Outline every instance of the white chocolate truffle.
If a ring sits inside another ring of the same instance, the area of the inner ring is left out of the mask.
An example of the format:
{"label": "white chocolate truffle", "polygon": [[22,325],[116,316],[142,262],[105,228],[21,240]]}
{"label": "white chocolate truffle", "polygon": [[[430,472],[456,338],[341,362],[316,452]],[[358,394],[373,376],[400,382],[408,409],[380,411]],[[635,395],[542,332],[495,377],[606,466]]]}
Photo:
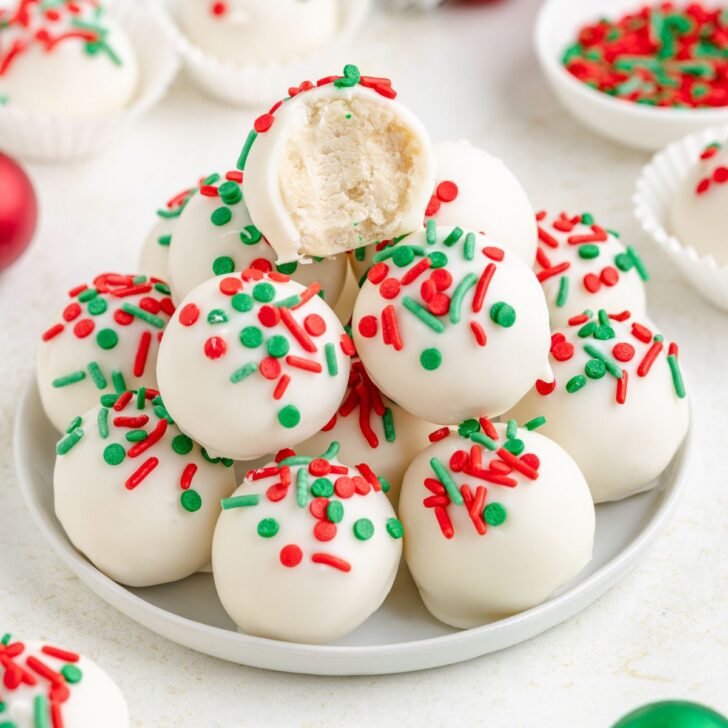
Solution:
{"label": "white chocolate truffle", "polygon": [[328,422],[340,404],[347,385],[353,345],[336,316],[317,294],[318,284],[305,288],[282,274],[249,269],[240,273],[210,279],[196,288],[185,298],[168,326],[160,348],[157,371],[160,389],[168,409],[182,430],[207,448],[211,454],[249,461],[283,447],[293,446],[311,436]]}
{"label": "white chocolate truffle", "polygon": [[441,424],[454,424],[470,417],[498,415],[514,405],[547,370],[549,339],[548,311],[542,290],[532,270],[516,256],[497,247],[484,236],[457,228],[436,228],[431,220],[426,228],[379,252],[356,301],[352,328],[358,352],[373,382],[386,394],[414,416]]}
{"label": "white chocolate truffle", "polygon": [[543,211],[537,214],[539,239],[535,268],[536,273],[543,286],[549,308],[552,329],[564,328],[570,318],[587,310],[595,311],[602,308],[610,311],[627,310],[639,317],[646,311],[646,296],[644,283],[649,277],[638,253],[632,246],[625,247],[614,233],[596,224],[591,214],[570,216],[563,212],[556,216],[549,216]]}
{"label": "white chocolate truffle", "polygon": [[179,19],[182,29],[192,43],[209,55],[236,66],[278,63],[289,61],[322,48],[335,37],[339,26],[339,0],[278,0],[274,2],[257,0],[182,0]]}
{"label": "white chocolate truffle", "polygon": [[174,425],[156,391],[141,390],[102,397],[102,403],[74,421],[58,444],[54,480],[55,512],[72,543],[101,571],[116,581],[131,586],[140,587],[176,581],[199,571],[210,561],[213,530],[219,514],[219,501],[235,489],[233,461],[217,462]]}
{"label": "white chocolate truffle", "polygon": [[103,5],[93,0],[77,0],[73,3],[62,2],[46,8],[44,3],[34,2],[16,3],[17,9],[0,9],[0,95],[9,104],[31,113],[57,117],[91,118],[118,112],[129,106],[135,95],[139,84],[139,70],[134,50],[124,29],[106,15]]}
{"label": "white chocolate truffle", "polygon": [[213,537],[213,575],[220,600],[233,621],[246,633],[268,638],[307,643],[324,643],[336,640],[355,629],[378,609],[391,589],[400,561],[402,528],[375,475],[369,469],[344,466],[335,457],[338,449],[334,442],[328,451],[316,458],[298,456],[292,451],[283,451],[266,467],[250,472],[238,490],[226,500]]}
{"label": "white chocolate truffle", "polygon": [[462,435],[452,432],[417,456],[404,477],[399,511],[405,530],[405,558],[427,608],[437,619],[456,627],[471,628],[536,606],[579,573],[591,559],[595,526],[594,508],[585,478],[568,454],[548,438],[514,425],[483,423],[485,432],[475,420],[461,423]]}
{"label": "white chocolate truffle", "polygon": [[728,229],[726,223],[728,219],[728,146],[725,141],[715,141],[705,147],[695,165],[682,182],[669,208],[669,223],[670,231],[685,246],[693,247],[700,256],[712,256],[720,266],[728,265]]}
{"label": "white chocolate truffle", "polygon": [[627,312],[610,317],[602,310],[596,318],[585,315],[574,318],[569,327],[553,335],[550,357],[555,379],[539,380],[533,390],[508,413],[521,421],[538,416],[547,418],[541,433],[557,442],[573,457],[585,475],[596,503],[621,499],[656,486],[655,480],[669,464],[685,437],[689,423],[689,406],[678,362],[678,349],[674,343],[668,344],[650,321],[635,322]]}
{"label": "white chocolate truffle", "polygon": [[44,332],[37,356],[36,374],[41,400],[47,416],[58,431],[63,431],[72,418],[96,405],[101,394],[141,386],[156,387],[156,362],[160,336],[174,309],[167,284],[141,276],[112,274],[96,276],[91,286],[81,285],[68,292],[70,300],[61,313],[60,320]]}
{"label": "white chocolate truffle", "polygon": [[316,87],[309,83],[290,90],[290,96],[256,120],[245,144],[237,167],[245,170],[245,197],[251,215],[278,255],[279,262],[291,262],[302,255],[329,256],[383,239],[388,239],[419,229],[434,184],[435,162],[427,132],[416,116],[393,99],[397,96],[389,80],[362,76],[355,66],[347,65],[342,76],[322,79]]}
{"label": "white chocolate truffle", "polygon": [[319,433],[297,446],[297,452],[303,455],[315,455],[324,451],[333,439],[341,445],[340,456],[342,460],[355,464],[366,463],[386,482],[383,488],[393,505],[397,505],[401,483],[405,471],[415,456],[429,444],[428,436],[436,426],[411,415],[378,391],[359,360],[352,362],[349,384],[342,403],[334,417]]}
{"label": "white chocolate truffle", "polygon": [[306,286],[320,282],[323,299],[333,307],[339,298],[346,279],[347,263],[345,256],[301,260],[275,266],[276,254],[250,218],[243,196],[242,173],[234,171],[226,174],[224,178],[217,174],[207,177],[200,187],[200,193],[190,200],[178,220],[169,254],[170,284],[175,301],[180,301],[194,288],[213,276],[253,268],[268,272],[275,269]]}
{"label": "white chocolate truffle", "polygon": [[71,728],[130,728],[129,711],[123,694],[108,674],[92,660],[70,650],[39,641],[20,642],[12,640],[11,635],[5,635],[0,645],[0,673],[3,679],[2,699],[0,703],[0,725],[12,728],[66,727]]}

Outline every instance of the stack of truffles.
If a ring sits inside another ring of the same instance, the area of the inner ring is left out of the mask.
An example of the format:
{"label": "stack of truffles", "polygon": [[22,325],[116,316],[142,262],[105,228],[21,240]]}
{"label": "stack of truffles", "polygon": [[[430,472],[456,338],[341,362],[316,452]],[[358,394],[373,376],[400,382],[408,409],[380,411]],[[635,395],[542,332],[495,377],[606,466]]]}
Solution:
{"label": "stack of truffles", "polygon": [[400,103],[389,79],[366,76],[350,64],[342,74],[300,84],[256,120],[231,168],[208,175],[165,205],[145,244],[138,275],[104,273],[75,289],[41,339],[37,379],[46,413],[60,431],[54,480],[56,514],[74,545],[112,580],[139,587],[182,579],[210,565],[222,606],[246,634],[320,644],[338,639],[365,621],[385,600],[404,556],[425,604],[435,617],[457,627],[473,627],[535,606],[576,576],[592,557],[596,502],[621,499],[653,487],[687,434],[689,414],[677,347],[646,317],[645,268],[636,250],[588,214],[535,213],[518,181],[498,159],[464,141],[432,144],[422,123]]}

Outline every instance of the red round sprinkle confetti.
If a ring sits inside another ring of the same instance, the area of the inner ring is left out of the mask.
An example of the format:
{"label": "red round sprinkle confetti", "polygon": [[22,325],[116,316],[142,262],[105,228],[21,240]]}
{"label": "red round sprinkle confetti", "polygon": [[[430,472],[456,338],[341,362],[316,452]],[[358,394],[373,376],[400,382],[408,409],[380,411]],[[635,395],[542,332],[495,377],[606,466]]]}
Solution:
{"label": "red round sprinkle confetti", "polygon": [[552,382],[546,382],[540,379],[536,381],[536,389],[539,394],[543,396],[547,395],[553,392],[555,388],[556,384],[555,380]]}
{"label": "red round sprinkle confetti", "polygon": [[275,461],[278,463],[287,458],[292,457],[296,455],[296,453],[293,449],[289,448],[284,448],[276,453],[275,457]]}
{"label": "red round sprinkle confetti", "polygon": [[175,311],[175,306],[171,298],[166,297],[161,300],[161,310],[169,316],[173,315]]}
{"label": "red round sprinkle confetti", "polygon": [[521,462],[522,462],[533,469],[537,471],[540,465],[540,461],[537,455],[533,453],[526,453],[520,458]]}
{"label": "red round sprinkle confetti", "polygon": [[450,304],[451,300],[450,297],[442,293],[438,293],[433,296],[431,300],[427,302],[427,308],[433,315],[440,316],[447,314],[450,308]]}
{"label": "red round sprinkle confetti", "polygon": [[328,498],[324,497],[316,497],[311,502],[309,506],[310,513],[317,519],[322,520],[320,519],[325,519],[329,502]]}
{"label": "red round sprinkle confetti", "polygon": [[457,450],[451,457],[449,463],[452,470],[456,472],[461,472],[468,462],[469,457],[467,452],[463,450]]}
{"label": "red round sprinkle confetti", "polygon": [[133,322],[134,318],[132,315],[118,308],[114,313],[114,320],[120,325],[125,326],[129,325]]}
{"label": "red round sprinkle confetti", "polygon": [[218,17],[224,15],[227,11],[227,3],[222,1],[218,1],[212,3],[210,10],[213,15]]}
{"label": "red round sprinkle confetti", "polygon": [[265,113],[257,118],[254,123],[254,128],[256,132],[260,133],[264,133],[268,131],[271,127],[275,119],[273,115],[269,113]]}
{"label": "red round sprinkle confetti", "polygon": [[285,546],[281,549],[279,557],[282,564],[289,568],[297,566],[301,561],[303,557],[302,550],[296,545],[290,544]]}
{"label": "red round sprinkle confetti", "polygon": [[139,307],[148,312],[153,314],[157,314],[161,309],[161,303],[157,300],[149,296],[145,296],[140,299],[139,303]]}
{"label": "red round sprinkle confetti", "polygon": [[309,473],[316,476],[325,476],[331,472],[331,464],[326,460],[322,458],[314,458],[309,465]]}
{"label": "red round sprinkle confetti", "polygon": [[274,327],[279,323],[281,318],[280,309],[270,305],[263,305],[258,312],[258,318],[261,324],[267,327]]}
{"label": "red round sprinkle confetti", "polygon": [[231,296],[237,293],[242,287],[242,281],[238,278],[228,277],[221,280],[219,286],[219,291],[225,295]]}
{"label": "red round sprinkle confetti", "polygon": [[716,183],[722,184],[728,181],[728,167],[723,166],[719,166],[714,170],[713,174],[713,178]]}
{"label": "red round sprinkle confetti", "polygon": [[443,181],[437,186],[436,193],[440,201],[448,203],[453,201],[458,195],[458,188],[455,182],[451,181]]}
{"label": "red round sprinkle confetti", "polygon": [[179,316],[179,320],[182,325],[189,327],[196,323],[199,317],[200,313],[198,306],[193,303],[187,303],[180,311]]}
{"label": "red round sprinkle confetti", "polygon": [[327,521],[320,521],[315,526],[313,532],[316,539],[320,541],[325,542],[332,540],[336,536],[337,528],[334,523]]}
{"label": "red round sprinkle confetti", "polygon": [[562,362],[571,359],[574,354],[574,348],[573,344],[567,341],[561,341],[551,346],[551,354],[555,360]]}
{"label": "red round sprinkle confetti", "polygon": [[371,484],[364,478],[360,476],[356,476],[352,479],[354,484],[356,493],[361,495],[365,495],[369,493],[371,489]]}
{"label": "red round sprinkle confetti", "polygon": [[359,321],[358,328],[360,334],[367,339],[376,336],[378,329],[378,322],[376,317],[372,315],[366,315]]}
{"label": "red round sprinkle confetti", "polygon": [[616,268],[609,266],[603,269],[600,276],[601,282],[610,287],[616,285],[619,279],[619,274]]}
{"label": "red round sprinkle confetti", "polygon": [[83,319],[77,322],[73,329],[74,334],[79,338],[84,338],[91,334],[95,327],[95,325],[93,321],[89,319]]}
{"label": "red round sprinkle confetti", "polygon": [[420,290],[420,294],[424,302],[430,302],[437,292],[437,289],[435,285],[432,281],[428,279],[421,284]]}
{"label": "red round sprinkle confetti", "polygon": [[306,331],[313,336],[319,336],[325,333],[327,328],[324,319],[317,314],[309,314],[304,320],[303,324]]}
{"label": "red round sprinkle confetti", "polygon": [[585,275],[583,280],[584,288],[591,293],[595,293],[599,290],[601,286],[601,282],[598,276],[594,274],[590,273]]}
{"label": "red round sprinkle confetti", "polygon": [[225,341],[222,338],[214,336],[207,339],[204,345],[204,354],[210,359],[215,360],[220,358],[225,355],[227,348]]}
{"label": "red round sprinkle confetti", "polygon": [[503,261],[505,254],[503,250],[499,248],[492,246],[488,246],[483,249],[483,254],[487,257],[497,262]]}
{"label": "red round sprinkle confetti", "polygon": [[433,271],[430,275],[430,279],[434,284],[438,291],[446,291],[452,284],[452,275],[444,268],[440,268]]}
{"label": "red round sprinkle confetti", "polygon": [[341,476],[334,482],[334,490],[337,496],[344,499],[352,497],[355,492],[355,486],[353,480],[350,478],[345,476]]}
{"label": "red round sprinkle confetti", "polygon": [[435,194],[430,199],[427,207],[425,211],[425,217],[431,217],[437,214],[440,209],[442,203]]}
{"label": "red round sprinkle confetti", "polygon": [[64,320],[68,322],[72,321],[78,317],[82,312],[81,306],[75,302],[68,305],[64,310],[62,316]]}
{"label": "red round sprinkle confetti", "polygon": [[400,284],[398,280],[394,278],[388,278],[381,282],[379,289],[380,295],[384,298],[390,300],[396,298],[400,292]]}
{"label": "red round sprinkle confetti", "polygon": [[612,350],[612,354],[616,360],[623,362],[627,362],[632,360],[635,354],[635,350],[634,346],[626,342],[615,344]]}
{"label": "red round sprinkle confetti", "polygon": [[260,362],[259,369],[260,373],[268,380],[275,380],[280,376],[281,370],[281,365],[279,360],[273,357],[266,357]]}
{"label": "red round sprinkle confetti", "polygon": [[701,194],[705,193],[710,187],[710,179],[705,178],[700,181],[696,187],[696,193]]}
{"label": "red round sprinkle confetti", "polygon": [[389,270],[388,266],[383,262],[377,262],[369,270],[367,274],[367,278],[371,283],[376,284],[380,283],[386,276]]}
{"label": "red round sprinkle confetti", "polygon": [[250,267],[254,269],[259,270],[265,273],[273,271],[272,263],[268,259],[264,258],[256,258],[250,263]]}

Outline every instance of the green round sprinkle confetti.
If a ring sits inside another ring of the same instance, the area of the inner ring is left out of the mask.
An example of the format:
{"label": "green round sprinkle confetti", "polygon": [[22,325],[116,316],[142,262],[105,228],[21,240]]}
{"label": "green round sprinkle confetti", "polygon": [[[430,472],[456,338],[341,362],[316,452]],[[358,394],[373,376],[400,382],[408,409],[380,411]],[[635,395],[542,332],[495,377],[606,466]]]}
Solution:
{"label": "green round sprinkle confetti", "polygon": [[274,358],[280,358],[285,356],[289,350],[289,342],[284,336],[278,335],[274,335],[266,343],[267,352]]}
{"label": "green round sprinkle confetti", "polygon": [[301,417],[300,411],[293,405],[287,405],[279,411],[278,416],[279,423],[284,427],[289,429],[295,427],[299,424]]}
{"label": "green round sprinkle confetti", "polygon": [[235,267],[235,262],[230,256],[219,256],[213,261],[212,268],[214,275],[221,275],[228,274],[234,271]]}
{"label": "green round sprinkle confetti", "polygon": [[504,506],[494,501],[486,506],[483,512],[483,518],[487,524],[495,527],[501,525],[506,520],[507,512]]}
{"label": "green round sprinkle confetti", "polygon": [[104,449],[103,456],[105,462],[110,465],[119,465],[125,458],[126,454],[123,446],[115,443],[109,445]]}
{"label": "green round sprinkle confetti", "polygon": [[94,316],[103,314],[107,309],[107,305],[106,301],[102,298],[96,298],[89,302],[88,309],[89,314],[94,315]]}
{"label": "green round sprinkle confetti", "polygon": [[614,329],[610,326],[600,325],[602,326],[596,326],[594,330],[593,337],[598,340],[607,340],[615,338],[615,334]]}
{"label": "green round sprinkle confetti", "polygon": [[393,263],[398,267],[402,268],[411,264],[414,260],[415,254],[411,247],[407,246],[394,248],[391,258]]}
{"label": "green round sprinkle confetti", "polygon": [[353,526],[353,531],[356,538],[363,541],[369,540],[374,535],[374,526],[370,519],[364,518],[356,520]]}
{"label": "green round sprinkle confetti", "polygon": [[600,379],[606,374],[606,364],[602,361],[597,359],[593,359],[588,361],[585,367],[586,376],[592,379]]}
{"label": "green round sprinkle confetti", "polygon": [[315,479],[311,486],[311,492],[316,497],[329,497],[333,495],[334,491],[334,486],[331,480],[324,477]]}
{"label": "green round sprinkle confetti", "polygon": [[63,666],[60,671],[68,684],[76,684],[80,682],[83,676],[82,672],[76,665],[68,663]]}
{"label": "green round sprinkle confetti", "polygon": [[516,313],[512,306],[504,302],[497,302],[491,307],[490,314],[491,320],[498,325],[507,328],[511,327],[516,321]]}
{"label": "green round sprinkle confetti", "polygon": [[463,437],[468,437],[472,434],[480,431],[480,423],[475,419],[468,419],[459,424],[458,429],[458,434]]}
{"label": "green round sprinkle confetti", "polygon": [[96,337],[96,342],[102,349],[107,350],[114,348],[118,342],[118,335],[113,329],[106,328],[99,331]]}
{"label": "green round sprinkle confetti", "polygon": [[280,273],[287,275],[291,275],[298,269],[298,264],[295,260],[290,262],[281,264],[276,266],[276,270]]}
{"label": "green round sprinkle confetti", "polygon": [[339,501],[334,500],[330,502],[327,507],[327,519],[333,523],[340,523],[343,519],[344,513],[344,509],[343,504]]}
{"label": "green round sprinkle confetti", "polygon": [[273,538],[279,531],[279,523],[273,518],[265,518],[260,521],[257,526],[257,531],[258,535],[264,538]]}
{"label": "green round sprinkle confetti", "polygon": [[190,437],[184,434],[178,434],[173,439],[171,444],[174,451],[178,454],[185,455],[191,452],[193,448],[193,442]]}
{"label": "green round sprinkle confetti", "polygon": [[447,255],[443,252],[438,251],[434,251],[428,255],[431,262],[431,267],[434,269],[441,268],[445,267],[448,263],[448,259]]}
{"label": "green round sprinkle confetti", "polygon": [[248,348],[255,348],[261,345],[263,341],[263,334],[260,328],[253,326],[247,326],[240,331],[240,340],[242,344]]}
{"label": "green round sprinkle confetti", "polygon": [[387,520],[386,524],[386,528],[387,532],[392,538],[397,539],[402,538],[404,530],[400,520],[394,517],[392,517]]}
{"label": "green round sprinkle confetti", "polygon": [[125,437],[128,442],[138,442],[146,439],[148,435],[146,431],[138,429],[127,432]]}
{"label": "green round sprinkle confetti", "polygon": [[504,445],[504,448],[509,452],[517,456],[521,454],[525,450],[525,445],[523,441],[518,438],[508,440]]}
{"label": "green round sprinkle confetti", "polygon": [[598,257],[600,253],[599,246],[592,244],[586,244],[580,246],[578,250],[579,256],[583,259],[593,259]]}
{"label": "green round sprinkle confetti", "polygon": [[250,295],[243,293],[237,293],[232,297],[231,302],[232,307],[237,311],[242,312],[248,312],[253,308],[254,304],[253,300]]}
{"label": "green round sprinkle confetti", "polygon": [[218,187],[218,192],[223,202],[229,205],[237,204],[242,198],[242,193],[240,187],[236,182],[230,180],[225,182]]}
{"label": "green round sprinkle confetti", "polygon": [[213,224],[217,226],[222,226],[226,224],[230,221],[232,217],[232,213],[230,209],[226,207],[218,207],[212,214],[210,219]]}
{"label": "green round sprinkle confetti", "polygon": [[438,369],[442,362],[442,356],[439,350],[435,348],[430,348],[423,351],[420,356],[420,361],[421,365],[425,370],[430,371]]}
{"label": "green round sprinkle confetti", "polygon": [[211,324],[225,323],[228,321],[228,317],[223,309],[214,309],[209,312],[207,319],[207,323]]}
{"label": "green round sprinkle confetti", "polygon": [[189,512],[196,512],[202,507],[202,499],[197,491],[190,489],[183,492],[181,496],[181,504],[184,509]]}
{"label": "green round sprinkle confetti", "polygon": [[566,391],[569,393],[574,393],[581,389],[581,388],[585,386],[587,381],[585,376],[580,375],[576,375],[569,380],[566,385]]}
{"label": "green round sprinkle confetti", "polygon": [[624,272],[631,270],[634,265],[632,258],[626,253],[620,253],[615,256],[615,264],[618,269]]}
{"label": "green round sprinkle confetti", "polygon": [[255,300],[264,303],[271,302],[275,297],[275,289],[269,282],[261,282],[256,284],[253,290],[253,296]]}

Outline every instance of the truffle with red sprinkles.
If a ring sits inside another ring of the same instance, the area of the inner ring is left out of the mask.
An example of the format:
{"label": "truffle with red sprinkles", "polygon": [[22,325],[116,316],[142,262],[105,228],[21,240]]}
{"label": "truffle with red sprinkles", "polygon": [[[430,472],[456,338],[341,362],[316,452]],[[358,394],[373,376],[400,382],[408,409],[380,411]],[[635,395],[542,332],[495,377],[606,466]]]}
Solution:
{"label": "truffle with red sprinkles", "polygon": [[213,531],[219,512],[219,501],[236,488],[232,461],[213,458],[175,425],[156,390],[142,389],[102,396],[100,405],[71,421],[56,447],[57,456],[54,477],[55,512],[70,540],[97,568],[115,581],[135,587],[155,585],[185,578],[209,564]]}
{"label": "truffle with red sprinkles", "polygon": [[350,633],[379,608],[392,587],[401,557],[403,528],[383,490],[383,483],[366,464],[346,465],[338,460],[339,443],[331,442],[326,452],[315,457],[301,455],[289,449],[279,452],[271,463],[249,472],[236,493],[222,501],[223,511],[214,532],[212,565],[216,588],[224,609],[244,632],[263,637],[304,643],[327,643]]}
{"label": "truffle with red sprinkles", "polygon": [[435,181],[435,161],[427,131],[417,117],[395,100],[397,94],[389,79],[362,75],[355,65],[345,65],[343,75],[331,75],[313,83],[308,81],[288,90],[288,96],[257,118],[245,142],[237,165],[245,174],[245,198],[253,220],[272,245],[281,263],[293,262],[303,255],[327,256],[407,233],[420,227]]}
{"label": "truffle with red sprinkles", "polygon": [[681,182],[668,210],[670,231],[684,246],[694,248],[699,256],[711,256],[720,267],[728,264],[728,251],[726,225],[728,217],[728,145],[724,139],[713,141],[703,148],[696,159],[694,164]]}
{"label": "truffle with red sprinkles", "polygon": [[42,332],[37,358],[37,382],[45,412],[57,430],[62,431],[74,416],[93,407],[102,393],[123,391],[129,387],[145,386],[156,387],[156,358],[162,333],[174,309],[168,286],[159,279],[144,276],[107,273],[96,277],[91,285],[82,284],[69,291],[69,299],[57,320]]}
{"label": "truffle with red sprinkles", "polygon": [[168,408],[182,430],[205,446],[213,454],[249,461],[281,447],[292,446],[313,435],[330,420],[342,400],[348,381],[353,344],[331,308],[319,297],[320,286],[316,283],[306,287],[277,272],[264,273],[256,268],[210,279],[196,288],[182,301],[165,334],[160,350],[157,370],[159,386]]}
{"label": "truffle with red sprinkles", "polygon": [[92,118],[120,111],[132,102],[139,84],[139,69],[134,49],[124,29],[106,14],[104,3],[96,0],[16,0],[0,8],[0,96],[9,104],[30,113],[53,117]]}
{"label": "truffle with red sprinkles", "polygon": [[546,422],[541,432],[560,444],[576,461],[586,476],[595,502],[618,500],[654,487],[657,478],[669,464],[685,437],[689,422],[689,407],[676,344],[668,340],[644,317],[632,317],[629,311],[613,314],[600,310],[596,316],[589,312],[572,318],[567,327],[553,334],[550,356],[554,379],[540,379],[530,393],[510,411],[509,415],[522,420],[544,415]]}
{"label": "truffle with red sprinkles", "polygon": [[181,28],[193,44],[203,52],[228,64],[239,67],[255,64],[267,66],[292,61],[320,50],[334,39],[340,26],[340,0],[276,0],[270,3],[257,0],[183,0],[180,5],[179,19]]}
{"label": "truffle with red sprinkles", "polygon": [[621,244],[618,234],[596,223],[592,214],[570,215],[562,212],[557,215],[548,215],[544,210],[536,215],[539,243],[536,258],[535,271],[543,287],[549,307],[552,328],[563,328],[571,317],[586,310],[627,308],[636,315],[642,315],[646,308],[646,297],[644,284],[649,278],[646,268],[635,248]]}
{"label": "truffle with red sprinkles", "polygon": [[348,387],[342,403],[334,417],[319,433],[297,446],[297,452],[306,455],[314,455],[324,450],[333,438],[341,445],[340,455],[343,460],[353,463],[366,462],[384,480],[383,489],[395,507],[398,501],[402,477],[413,457],[429,444],[428,436],[434,428],[432,424],[410,414],[381,393],[373,383],[359,360],[354,360],[352,364]]}
{"label": "truffle with red sprinkles", "polygon": [[129,728],[130,722],[128,707],[121,691],[108,674],[92,660],[62,646],[38,641],[20,642],[7,632],[0,639],[0,726],[6,728]]}
{"label": "truffle with red sprinkles", "polygon": [[405,558],[425,604],[434,616],[447,624],[466,629],[536,606],[580,572],[591,559],[595,524],[594,508],[585,478],[569,455],[554,442],[534,431],[544,424],[540,417],[518,427],[515,420],[495,425],[485,418],[463,421],[456,431],[433,432],[433,444],[416,457],[403,479],[399,513],[406,531]]}
{"label": "truffle with red sprinkles", "polygon": [[252,268],[267,272],[274,270],[288,275],[306,287],[316,282],[321,284],[320,296],[333,307],[341,294],[347,274],[347,262],[345,256],[309,259],[276,265],[276,254],[250,217],[244,199],[243,174],[235,169],[223,175],[213,174],[204,179],[199,187],[199,192],[182,211],[174,232],[174,242],[169,251],[169,279],[174,301],[180,301],[195,287],[214,276]]}
{"label": "truffle with red sprinkles", "polygon": [[470,417],[498,415],[513,405],[527,392],[537,377],[547,375],[549,338],[548,311],[543,291],[532,270],[517,255],[507,252],[486,236],[457,227],[437,227],[431,219],[424,230],[411,235],[377,253],[355,304],[352,331],[359,354],[373,382],[388,396],[413,415],[441,424],[454,424]]}

